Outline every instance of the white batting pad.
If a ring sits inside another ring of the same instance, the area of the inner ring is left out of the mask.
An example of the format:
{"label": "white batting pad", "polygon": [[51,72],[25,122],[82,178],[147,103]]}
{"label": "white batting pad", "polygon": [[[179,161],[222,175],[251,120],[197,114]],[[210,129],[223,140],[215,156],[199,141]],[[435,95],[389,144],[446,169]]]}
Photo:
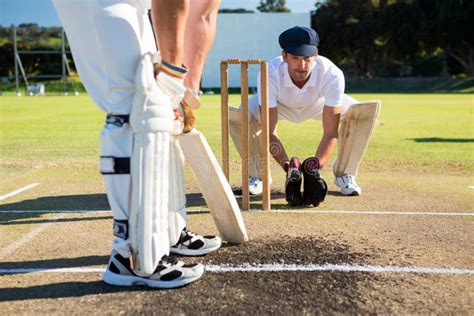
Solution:
{"label": "white batting pad", "polygon": [[169,236],[170,246],[174,245],[178,242],[181,232],[186,225],[186,201],[184,181],[184,174],[183,167],[184,159],[178,140],[178,136],[171,136],[170,149],[170,176],[169,199],[169,211],[168,218]]}
{"label": "white batting pad", "polygon": [[179,135],[179,141],[186,161],[191,167],[196,177],[202,193],[207,203],[221,238],[232,244],[240,244],[248,241],[248,237],[245,225],[238,205],[230,186],[221,169],[211,149],[204,136],[198,130],[194,128],[191,132]]}
{"label": "white batting pad", "polygon": [[170,176],[169,172],[170,146],[170,133],[173,128],[174,115],[171,106],[171,101],[168,96],[159,89],[155,83],[153,73],[152,54],[148,53],[143,57],[138,66],[135,80],[136,92],[130,118],[130,124],[133,130],[133,147],[130,165],[132,181],[131,200],[129,214],[129,235],[131,251],[132,266],[136,274],[143,276],[152,275],[161,257],[169,253],[168,222],[168,197]]}
{"label": "white batting pad", "polygon": [[336,176],[340,176],[344,174],[349,174],[356,175],[359,167],[368,145],[379,115],[381,104],[379,99],[374,101],[369,101],[352,105],[345,114],[339,131],[338,142],[338,154],[337,159],[333,166],[333,171]]}

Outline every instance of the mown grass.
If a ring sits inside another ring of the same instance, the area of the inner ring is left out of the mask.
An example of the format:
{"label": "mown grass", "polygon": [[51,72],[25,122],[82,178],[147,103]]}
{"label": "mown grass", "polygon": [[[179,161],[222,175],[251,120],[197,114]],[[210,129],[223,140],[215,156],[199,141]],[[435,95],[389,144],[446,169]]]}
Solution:
{"label": "mown grass", "polygon": [[[373,171],[409,170],[417,172],[434,172],[472,173],[474,164],[474,143],[473,94],[353,94],[352,96],[360,100],[366,100],[378,98],[382,100],[381,121],[385,124],[376,129],[361,169]],[[16,97],[4,96],[0,97],[0,170],[4,177],[14,176],[29,168],[48,168],[55,167],[96,169],[99,152],[99,134],[105,117],[94,105],[91,99],[86,95],[63,97],[54,96],[46,97]],[[279,125],[279,133],[289,155],[304,157],[313,155],[320,139],[322,127],[320,121],[309,121],[299,125],[283,121]],[[220,113],[220,99],[218,95],[202,96],[203,106],[199,113],[198,127],[206,136],[218,159],[221,151]],[[235,105],[239,103],[239,95],[231,95],[231,103]],[[238,157],[232,145],[233,162],[238,165]]]}

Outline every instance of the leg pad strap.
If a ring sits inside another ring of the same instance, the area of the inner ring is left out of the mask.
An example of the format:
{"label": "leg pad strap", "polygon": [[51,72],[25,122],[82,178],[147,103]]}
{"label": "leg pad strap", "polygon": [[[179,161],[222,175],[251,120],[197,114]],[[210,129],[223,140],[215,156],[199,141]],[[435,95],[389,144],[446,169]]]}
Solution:
{"label": "leg pad strap", "polygon": [[100,159],[100,170],[101,174],[105,175],[120,174],[130,174],[130,158],[128,157],[119,157],[101,156]]}
{"label": "leg pad strap", "polygon": [[120,220],[114,219],[113,228],[114,235],[119,238],[121,238],[125,240],[128,239],[128,220]]}
{"label": "leg pad strap", "polygon": [[121,127],[125,124],[129,124],[129,115],[115,114],[107,114],[106,119],[106,124],[111,124]]}

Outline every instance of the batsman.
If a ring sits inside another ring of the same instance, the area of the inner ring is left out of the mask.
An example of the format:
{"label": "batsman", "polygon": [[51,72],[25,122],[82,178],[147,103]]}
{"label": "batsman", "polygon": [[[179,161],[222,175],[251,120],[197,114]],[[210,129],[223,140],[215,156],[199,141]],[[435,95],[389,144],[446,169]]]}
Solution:
{"label": "batsman", "polygon": [[[231,188],[214,179],[225,179],[219,168],[212,164],[213,156],[202,134],[193,128],[199,103],[197,93],[205,59],[214,39],[219,0],[52,0],[66,32],[77,70],[91,98],[106,115],[106,120],[100,138],[101,145],[100,170],[104,177],[108,199],[113,215],[114,237],[111,256],[103,278],[106,283],[119,286],[145,285],[156,288],[176,288],[200,279],[204,272],[203,264],[186,264],[169,255],[201,256],[218,249],[222,245],[219,236],[203,236],[189,231],[186,226],[186,204],[183,168],[184,159],[206,163],[214,184],[213,192],[222,196],[203,191],[205,197],[210,197],[211,211],[215,213],[218,198],[221,206],[220,223],[236,225],[228,228],[232,234],[222,234],[227,240],[236,243],[245,242],[248,238],[235,200],[221,198],[231,196]],[[206,179],[201,175],[198,182],[204,183]],[[150,7],[153,25],[148,15]]]}
{"label": "batsman", "polygon": [[[269,62],[269,124],[270,152],[286,174],[285,189],[286,199],[290,206],[318,205],[324,200],[328,189],[326,181],[321,177],[321,170],[329,165],[331,155],[338,143],[338,157],[332,165],[335,185],[340,188],[342,195],[361,195],[361,189],[356,180],[357,172],[367,147],[379,114],[381,104],[379,100],[363,102],[359,102],[344,93],[345,83],[343,72],[327,58],[318,54],[319,37],[316,31],[310,28],[296,26],[281,33],[279,37],[279,44],[283,53]],[[322,120],[323,133],[313,156],[301,159],[295,155],[289,157],[277,133],[278,120],[287,120],[297,124],[307,120]],[[260,114],[261,94],[260,80],[258,80],[258,93],[249,99],[250,124],[249,129],[251,134],[249,144],[249,190],[251,194],[261,194],[262,188],[260,158],[260,141],[261,131]],[[236,146],[240,153],[240,109],[229,108],[230,132]]]}

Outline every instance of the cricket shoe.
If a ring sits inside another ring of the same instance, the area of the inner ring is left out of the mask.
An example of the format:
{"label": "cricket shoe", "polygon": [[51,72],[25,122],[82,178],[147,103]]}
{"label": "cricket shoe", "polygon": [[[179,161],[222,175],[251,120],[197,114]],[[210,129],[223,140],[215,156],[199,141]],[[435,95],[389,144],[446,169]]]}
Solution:
{"label": "cricket shoe", "polygon": [[337,177],[336,177],[334,182],[336,186],[338,186],[341,190],[342,195],[349,196],[357,196],[361,195],[361,189],[357,183],[356,184],[355,176],[350,174],[344,174],[344,175]]}
{"label": "cricket shoe", "polygon": [[186,226],[182,231],[179,239],[176,245],[170,247],[170,253],[179,255],[190,256],[201,256],[209,253],[216,250],[220,247],[222,243],[221,239],[217,236],[204,236],[196,234],[187,230]]}
{"label": "cricket shoe", "polygon": [[301,171],[301,164],[300,160],[296,157],[292,157],[289,163],[285,185],[285,190],[286,200],[290,206],[299,206],[303,205],[303,197],[301,191],[302,176]]}
{"label": "cricket shoe", "polygon": [[257,177],[254,176],[250,176],[249,179],[249,194],[252,195],[258,195],[262,194],[263,190],[263,183],[261,179]]}
{"label": "cricket shoe", "polygon": [[103,281],[108,284],[118,286],[126,286],[143,285],[154,288],[170,289],[184,286],[201,278],[204,272],[204,265],[200,264],[185,264],[174,257],[170,256],[163,256],[153,274],[147,277],[138,276],[132,270],[129,258],[124,258],[114,250],[109,261],[107,268],[103,276]]}

